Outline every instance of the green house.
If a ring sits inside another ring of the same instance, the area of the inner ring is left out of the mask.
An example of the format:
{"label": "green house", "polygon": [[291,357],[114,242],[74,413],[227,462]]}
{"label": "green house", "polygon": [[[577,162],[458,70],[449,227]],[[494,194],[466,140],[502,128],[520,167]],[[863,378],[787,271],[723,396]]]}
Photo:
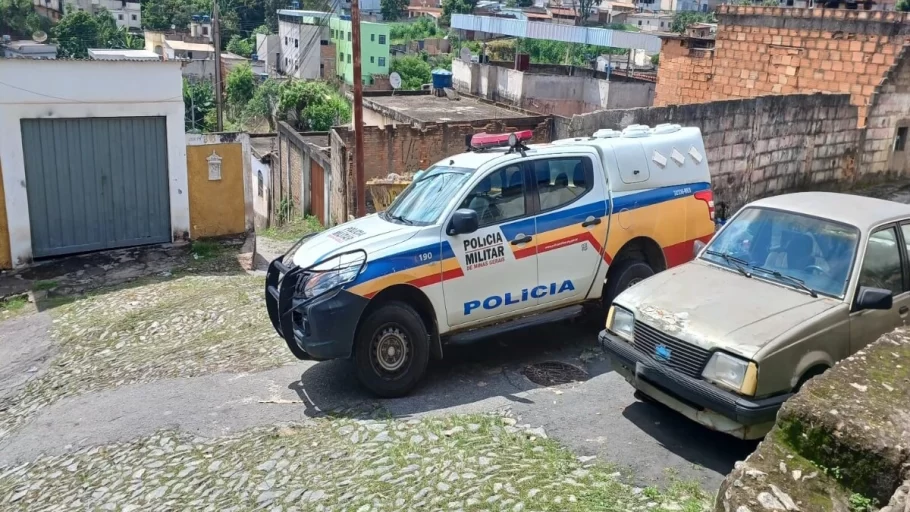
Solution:
{"label": "green house", "polygon": [[[389,25],[385,24],[368,22],[360,22],[362,79],[365,86],[373,83],[372,74],[388,75],[390,64],[390,34]],[[351,24],[350,18],[345,16],[331,18],[330,23],[331,39],[336,48],[336,74],[348,84],[353,84],[353,60]]]}

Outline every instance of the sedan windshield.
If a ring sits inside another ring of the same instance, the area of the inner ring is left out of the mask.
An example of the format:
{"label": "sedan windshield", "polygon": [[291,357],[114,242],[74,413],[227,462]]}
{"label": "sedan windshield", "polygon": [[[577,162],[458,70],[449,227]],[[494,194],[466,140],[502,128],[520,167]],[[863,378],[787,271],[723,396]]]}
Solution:
{"label": "sedan windshield", "polygon": [[427,170],[401,193],[381,216],[386,220],[411,225],[428,225],[436,222],[449,202],[458,192],[470,176],[471,169],[445,166],[434,166]]}
{"label": "sedan windshield", "polygon": [[850,274],[859,237],[859,230],[855,227],[792,212],[753,207],[746,209],[734,218],[709,244],[700,258],[737,271],[748,277],[759,277],[804,290],[813,295],[822,294],[843,299]]}

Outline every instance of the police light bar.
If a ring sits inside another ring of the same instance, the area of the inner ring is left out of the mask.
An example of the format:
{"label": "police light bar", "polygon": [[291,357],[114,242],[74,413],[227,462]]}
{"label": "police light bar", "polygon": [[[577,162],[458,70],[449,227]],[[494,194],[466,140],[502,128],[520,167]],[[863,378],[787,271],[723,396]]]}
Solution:
{"label": "police light bar", "polygon": [[475,149],[480,149],[494,147],[513,147],[524,141],[531,140],[534,133],[530,130],[521,131],[507,134],[497,134],[479,133],[472,136],[470,140],[470,146]]}

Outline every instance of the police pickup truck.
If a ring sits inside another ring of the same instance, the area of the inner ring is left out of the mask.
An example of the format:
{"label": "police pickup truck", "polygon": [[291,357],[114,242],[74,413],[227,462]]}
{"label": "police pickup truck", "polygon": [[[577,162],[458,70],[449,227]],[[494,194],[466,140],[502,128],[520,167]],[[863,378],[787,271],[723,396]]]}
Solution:
{"label": "police pickup truck", "polygon": [[714,205],[706,156],[700,130],[676,125],[630,126],[622,131],[600,130],[592,136],[527,146],[531,131],[508,134],[479,134],[469,139],[468,151],[445,159],[419,173],[388,209],[303,238],[288,253],[269,264],[265,294],[270,320],[295,356],[302,359],[352,358],[358,380],[376,395],[391,397],[406,395],[422,380],[430,358],[442,358],[446,344],[471,342],[492,334],[581,315],[587,303],[608,305],[620,291],[660,271],[692,259],[694,242],[709,240],[714,232]]}

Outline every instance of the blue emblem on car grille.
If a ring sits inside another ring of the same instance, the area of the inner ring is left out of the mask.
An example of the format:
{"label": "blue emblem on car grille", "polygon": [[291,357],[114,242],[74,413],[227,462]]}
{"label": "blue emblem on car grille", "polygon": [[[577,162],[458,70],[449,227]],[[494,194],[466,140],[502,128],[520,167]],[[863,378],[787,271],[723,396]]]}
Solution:
{"label": "blue emblem on car grille", "polygon": [[671,357],[672,353],[670,348],[662,344],[658,344],[655,348],[655,359],[662,361],[669,361]]}

